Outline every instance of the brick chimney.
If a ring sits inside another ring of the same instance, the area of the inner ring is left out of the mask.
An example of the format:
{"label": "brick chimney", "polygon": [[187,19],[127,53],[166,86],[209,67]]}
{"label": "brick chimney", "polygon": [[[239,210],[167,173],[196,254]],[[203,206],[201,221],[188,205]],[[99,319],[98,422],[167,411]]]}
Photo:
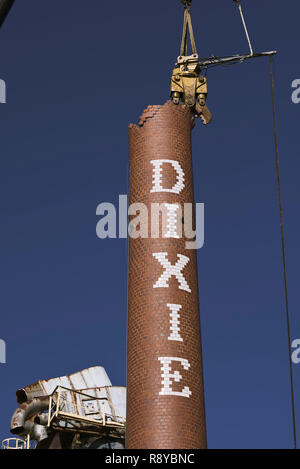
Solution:
{"label": "brick chimney", "polygon": [[[144,112],[138,125],[130,124],[129,129],[130,157],[130,203],[144,203],[148,209],[149,237],[129,238],[128,324],[127,387],[127,415],[126,448],[131,449],[193,449],[206,447],[206,433],[198,289],[196,249],[186,249],[186,238],[178,236],[178,223],[184,223],[183,215],[178,219],[176,209],[178,203],[183,210],[184,203],[194,203],[191,146],[192,115],[189,107],[183,104],[176,105],[168,100],[164,106],[149,106]],[[166,229],[160,228],[158,237],[151,237],[151,205],[156,204],[168,204],[168,221]]]}

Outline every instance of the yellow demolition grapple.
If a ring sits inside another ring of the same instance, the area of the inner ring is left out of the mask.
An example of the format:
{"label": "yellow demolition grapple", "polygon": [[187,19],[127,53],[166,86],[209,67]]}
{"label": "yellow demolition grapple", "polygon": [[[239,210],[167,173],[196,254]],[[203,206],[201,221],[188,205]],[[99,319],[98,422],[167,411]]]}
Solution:
{"label": "yellow demolition grapple", "polygon": [[[200,117],[205,125],[212,121],[212,116],[206,105],[207,91],[207,81],[206,77],[201,75],[201,70],[199,62],[199,57],[197,53],[194,38],[189,7],[191,5],[186,5],[184,16],[184,22],[183,33],[180,56],[179,56],[171,78],[170,87],[170,96],[175,104],[177,104],[181,101],[191,107],[192,110],[195,117]],[[191,55],[187,55],[187,30],[189,27],[189,31],[193,54]]]}

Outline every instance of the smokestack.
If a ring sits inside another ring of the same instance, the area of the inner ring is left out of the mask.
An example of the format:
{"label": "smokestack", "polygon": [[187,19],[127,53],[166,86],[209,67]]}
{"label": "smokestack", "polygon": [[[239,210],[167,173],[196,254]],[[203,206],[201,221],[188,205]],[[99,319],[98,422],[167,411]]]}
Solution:
{"label": "smokestack", "polygon": [[[141,219],[147,217],[150,229],[151,203],[169,204],[167,228],[161,232],[159,238],[130,238],[129,243],[128,327],[127,386],[127,412],[126,445],[127,449],[193,449],[206,447],[206,434],[198,289],[196,249],[186,249],[186,239],[178,237],[178,216],[173,204],[180,204],[182,210],[185,203],[194,203],[191,145],[192,114],[189,107],[183,104],[176,105],[169,101],[164,106],[149,106],[143,113],[139,126],[131,124],[129,128],[130,158],[130,203],[144,203],[148,209],[149,217],[142,215]],[[179,222],[185,222],[180,216]]]}

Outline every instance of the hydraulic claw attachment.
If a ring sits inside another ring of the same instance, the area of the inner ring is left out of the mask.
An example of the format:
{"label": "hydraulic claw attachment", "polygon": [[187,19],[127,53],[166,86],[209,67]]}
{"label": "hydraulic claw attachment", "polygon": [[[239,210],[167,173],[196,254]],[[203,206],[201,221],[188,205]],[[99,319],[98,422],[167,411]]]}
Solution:
{"label": "hydraulic claw attachment", "polygon": [[200,75],[199,55],[196,53],[190,56],[179,56],[177,62],[172,74],[170,86],[170,95],[174,103],[177,104],[181,101],[191,107],[192,110],[195,117],[201,117],[204,124],[210,123],[212,119],[212,115],[206,105],[207,89],[207,81],[206,77]]}

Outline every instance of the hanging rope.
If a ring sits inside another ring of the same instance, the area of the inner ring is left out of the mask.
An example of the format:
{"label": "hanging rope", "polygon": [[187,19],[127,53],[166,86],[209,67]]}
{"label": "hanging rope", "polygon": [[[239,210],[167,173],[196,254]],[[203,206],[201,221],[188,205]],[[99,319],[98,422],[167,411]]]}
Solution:
{"label": "hanging rope", "polygon": [[279,157],[278,142],[276,120],[275,93],[274,78],[273,71],[272,56],[269,57],[270,63],[270,72],[272,95],[273,116],[274,138],[276,157],[276,175],[277,183],[278,199],[280,214],[281,236],[282,254],[284,277],[285,302],[286,310],[286,316],[288,339],[289,362],[290,378],[291,399],[292,409],[293,433],[294,445],[294,449],[297,449],[296,430],[295,403],[294,392],[293,375],[292,360],[291,356],[292,352],[291,347],[291,334],[288,296],[287,279],[286,256],[284,233],[283,214],[283,209],[282,202],[280,178]]}

